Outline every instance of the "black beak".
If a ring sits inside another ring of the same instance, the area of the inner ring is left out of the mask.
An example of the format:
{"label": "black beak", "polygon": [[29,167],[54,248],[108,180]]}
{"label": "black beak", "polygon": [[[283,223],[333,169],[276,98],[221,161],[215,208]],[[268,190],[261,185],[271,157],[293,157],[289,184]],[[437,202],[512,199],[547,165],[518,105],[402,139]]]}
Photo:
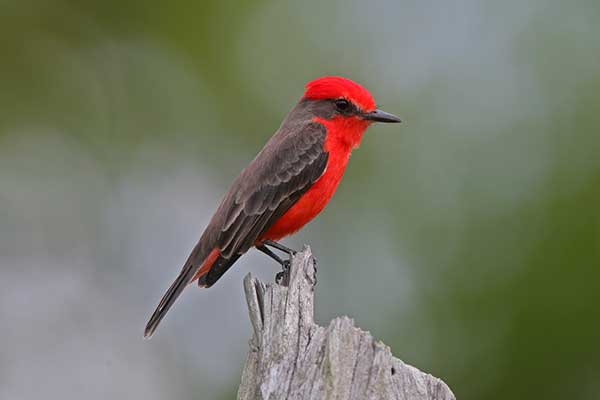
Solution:
{"label": "black beak", "polygon": [[382,110],[377,109],[371,112],[363,114],[363,119],[379,122],[392,123],[397,123],[401,122],[401,119],[393,114],[382,111]]}

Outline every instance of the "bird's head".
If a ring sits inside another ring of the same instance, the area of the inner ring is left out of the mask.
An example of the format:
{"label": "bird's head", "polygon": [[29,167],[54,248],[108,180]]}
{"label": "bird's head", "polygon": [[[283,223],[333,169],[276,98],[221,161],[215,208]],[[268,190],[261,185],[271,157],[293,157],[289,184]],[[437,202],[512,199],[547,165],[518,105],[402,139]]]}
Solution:
{"label": "bird's head", "polygon": [[304,94],[304,98],[310,100],[325,100],[329,102],[333,111],[333,116],[337,115],[342,117],[363,119],[369,123],[374,122],[381,122],[394,123],[401,122],[400,118],[392,114],[383,111],[376,108],[376,104],[372,96],[369,91],[359,84],[349,79],[337,76],[327,76],[313,80],[306,84],[306,90]]}
{"label": "bird's head", "polygon": [[375,101],[369,91],[359,84],[349,79],[337,76],[325,76],[306,83],[306,90],[302,99],[312,104],[312,111],[318,120],[328,126],[337,128],[341,131],[345,132],[353,147],[357,145],[364,131],[371,123],[376,122],[396,123],[401,122],[400,118],[392,114],[377,109]]}

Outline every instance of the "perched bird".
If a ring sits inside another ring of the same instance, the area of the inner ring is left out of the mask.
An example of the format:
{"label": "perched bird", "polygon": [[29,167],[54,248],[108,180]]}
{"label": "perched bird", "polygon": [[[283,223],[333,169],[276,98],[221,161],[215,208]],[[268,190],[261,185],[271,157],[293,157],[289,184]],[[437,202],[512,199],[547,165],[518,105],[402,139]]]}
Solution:
{"label": "perched bird", "polygon": [[342,177],[352,150],[360,144],[364,131],[373,122],[400,122],[399,117],[377,109],[373,97],[363,86],[343,77],[329,76],[319,78],[308,83],[304,94],[287,116],[279,128],[253,160],[234,181],[184,265],[179,275],[169,288],[151,317],[145,329],[145,337],[151,336],[162,319],[186,286],[196,280],[200,287],[210,287],[245,253],[253,246],[273,258],[284,267],[287,263],[266,246],[275,248],[291,255],[295,252],[275,241],[297,231],[321,212],[334,193]]}

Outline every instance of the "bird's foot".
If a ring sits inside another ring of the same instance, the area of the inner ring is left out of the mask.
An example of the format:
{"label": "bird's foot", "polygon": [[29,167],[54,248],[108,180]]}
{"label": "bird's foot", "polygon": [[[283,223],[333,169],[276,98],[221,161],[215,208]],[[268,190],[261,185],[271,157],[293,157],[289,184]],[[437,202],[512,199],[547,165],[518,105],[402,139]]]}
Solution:
{"label": "bird's foot", "polygon": [[288,286],[289,282],[289,275],[290,271],[291,261],[290,259],[286,260],[282,260],[281,264],[282,268],[282,271],[281,271],[276,274],[275,279],[276,283],[283,286]]}

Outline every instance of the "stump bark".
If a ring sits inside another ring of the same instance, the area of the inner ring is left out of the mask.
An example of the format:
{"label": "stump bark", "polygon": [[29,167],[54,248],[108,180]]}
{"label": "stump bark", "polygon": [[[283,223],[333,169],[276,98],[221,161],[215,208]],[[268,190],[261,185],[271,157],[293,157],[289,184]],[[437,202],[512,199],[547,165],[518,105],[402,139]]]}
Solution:
{"label": "stump bark", "polygon": [[345,316],[333,319],[327,328],[314,324],[314,314],[315,262],[309,247],[305,247],[302,251],[293,257],[290,269],[279,283],[265,284],[248,274],[243,281],[253,333],[250,343],[250,349],[242,376],[242,381],[238,391],[238,400],[356,399],[443,400],[455,399],[454,395],[443,381],[406,364],[392,355],[389,347],[373,338],[370,333],[354,326],[353,320]]}

